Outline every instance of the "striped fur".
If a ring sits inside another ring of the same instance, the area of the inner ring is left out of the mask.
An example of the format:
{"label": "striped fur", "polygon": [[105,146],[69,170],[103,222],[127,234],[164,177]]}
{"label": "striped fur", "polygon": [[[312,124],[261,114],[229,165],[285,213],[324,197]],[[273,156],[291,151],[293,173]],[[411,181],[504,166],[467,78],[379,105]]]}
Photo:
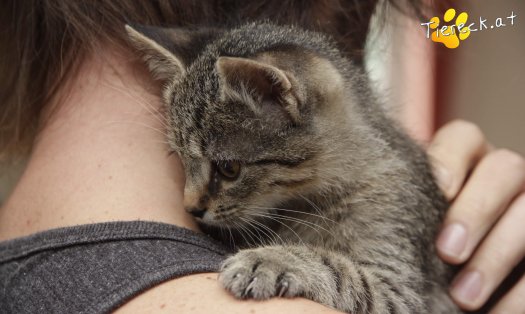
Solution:
{"label": "striped fur", "polygon": [[[451,271],[436,257],[433,241],[447,204],[434,181],[425,155],[386,114],[371,92],[364,70],[343,57],[329,38],[324,35],[289,27],[280,27],[267,23],[253,23],[226,31],[217,30],[205,36],[208,41],[204,46],[201,39],[193,57],[178,55],[176,36],[163,36],[170,31],[151,28],[128,29],[132,42],[152,69],[169,78],[164,79],[169,141],[172,149],[180,155],[186,170],[185,204],[197,217],[202,226],[240,251],[224,262],[219,281],[238,298],[305,297],[348,313],[458,313],[445,292]],[[233,181],[221,175],[222,164],[240,163],[240,171]],[[190,45],[179,50],[191,51],[192,36],[184,36],[181,45]],[[160,71],[158,64],[178,60]],[[153,51],[160,45],[164,47],[158,54]],[[158,41],[154,46],[148,37]],[[174,55],[166,56],[166,48]]]}

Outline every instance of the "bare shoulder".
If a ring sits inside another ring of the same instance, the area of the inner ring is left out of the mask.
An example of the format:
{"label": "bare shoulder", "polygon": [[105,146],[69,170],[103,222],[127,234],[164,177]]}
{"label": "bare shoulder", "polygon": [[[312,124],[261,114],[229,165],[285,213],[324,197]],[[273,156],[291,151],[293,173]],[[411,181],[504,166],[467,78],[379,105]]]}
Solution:
{"label": "bare shoulder", "polygon": [[153,288],[139,295],[114,312],[119,314],[132,313],[156,313],[160,312],[175,313],[190,313],[194,314],[203,313],[266,313],[314,313],[319,314],[340,313],[332,309],[308,300],[299,298],[291,299],[272,299],[267,301],[237,300],[231,296],[218,285],[216,273],[206,273],[187,276],[168,281]]}

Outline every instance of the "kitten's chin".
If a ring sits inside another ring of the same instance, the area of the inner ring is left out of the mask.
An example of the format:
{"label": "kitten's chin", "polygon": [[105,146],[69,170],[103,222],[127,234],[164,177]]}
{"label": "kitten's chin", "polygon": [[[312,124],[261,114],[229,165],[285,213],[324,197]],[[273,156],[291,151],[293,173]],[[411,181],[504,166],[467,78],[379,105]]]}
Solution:
{"label": "kitten's chin", "polygon": [[216,228],[231,229],[235,229],[240,225],[240,221],[237,222],[228,220],[229,219],[223,219],[219,220],[214,217],[213,214],[211,214],[207,212],[203,216],[199,218],[195,218],[199,226],[206,226]]}
{"label": "kitten's chin", "polygon": [[[204,233],[210,236],[224,245],[232,252],[234,252],[240,249],[252,248],[256,240],[253,237],[251,238],[237,226],[238,227],[232,227],[221,224],[212,225],[203,223],[201,219],[199,219],[198,224],[200,230]],[[263,242],[261,238],[261,243]]]}

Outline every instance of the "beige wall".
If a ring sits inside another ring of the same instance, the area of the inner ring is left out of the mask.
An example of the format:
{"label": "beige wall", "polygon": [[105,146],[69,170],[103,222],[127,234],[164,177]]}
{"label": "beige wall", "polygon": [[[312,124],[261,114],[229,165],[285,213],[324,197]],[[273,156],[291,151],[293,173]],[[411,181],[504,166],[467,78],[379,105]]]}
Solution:
{"label": "beige wall", "polygon": [[[411,22],[393,11],[387,13],[388,21],[369,44],[368,48],[370,68],[372,75],[381,87],[384,98],[400,113],[399,117],[410,131],[415,130],[417,138],[426,139],[425,126],[432,126],[427,110],[431,101],[425,92],[435,78],[438,88],[434,90],[438,114],[437,121],[438,126],[450,120],[459,118],[472,121],[479,125],[495,146],[511,148],[525,155],[525,0],[462,0],[453,2],[454,8],[459,12],[466,11],[469,15],[469,22],[479,22],[480,17],[487,19],[488,30],[473,33],[455,49],[445,48],[442,44],[434,43],[425,38],[425,28],[419,25],[421,21]],[[514,25],[490,30],[490,26],[499,16],[508,24],[507,16],[513,12],[516,16]],[[435,50],[432,54],[428,49],[429,45]],[[437,64],[433,61],[435,56],[438,60]],[[404,110],[411,115],[403,114]]]}
{"label": "beige wall", "polygon": [[[465,2],[468,6],[467,11],[472,22],[478,20],[480,16],[487,19],[488,30],[481,32],[474,33],[456,49],[439,49],[438,53],[442,55],[448,64],[445,78],[447,82],[445,86],[448,91],[446,98],[446,104],[439,104],[447,109],[442,113],[441,122],[455,118],[461,118],[470,120],[480,125],[494,145],[510,148],[525,155],[525,0],[470,0]],[[509,16],[513,10],[516,15],[514,26],[490,30],[490,25],[496,18]]]}

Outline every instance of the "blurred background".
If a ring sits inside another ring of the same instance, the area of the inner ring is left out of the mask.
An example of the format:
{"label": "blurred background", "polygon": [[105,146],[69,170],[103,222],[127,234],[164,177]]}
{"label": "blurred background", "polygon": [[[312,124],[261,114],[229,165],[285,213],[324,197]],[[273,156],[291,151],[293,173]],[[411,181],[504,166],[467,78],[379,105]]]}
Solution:
{"label": "blurred background", "polygon": [[[465,12],[469,14],[468,22],[475,22],[478,28],[480,17],[487,20],[486,24],[488,28],[482,31],[474,32],[455,49],[446,48],[443,44],[434,42],[426,38],[426,27],[419,25],[427,21],[413,21],[391,9],[374,23],[373,32],[368,44],[368,67],[379,91],[386,103],[393,108],[396,115],[402,120],[413,136],[425,143],[436,128],[453,119],[463,119],[471,121],[479,125],[489,139],[495,146],[509,148],[525,155],[525,0],[463,0],[450,2],[457,13]],[[508,26],[490,29],[499,17]],[[448,6],[443,5],[438,15],[443,24],[442,17]],[[513,11],[515,16],[513,26],[507,18]]]}
{"label": "blurred background", "polygon": [[489,29],[482,32],[474,33],[456,49],[447,49],[441,46],[437,54],[437,82],[436,87],[437,123],[441,124],[453,118],[465,118],[478,124],[487,135],[490,141],[496,146],[506,147],[525,154],[525,0],[473,0],[465,2],[465,7],[474,21],[481,16],[487,19],[487,26],[501,16],[505,20],[513,11],[516,16],[513,27],[509,25],[496,29]]}

